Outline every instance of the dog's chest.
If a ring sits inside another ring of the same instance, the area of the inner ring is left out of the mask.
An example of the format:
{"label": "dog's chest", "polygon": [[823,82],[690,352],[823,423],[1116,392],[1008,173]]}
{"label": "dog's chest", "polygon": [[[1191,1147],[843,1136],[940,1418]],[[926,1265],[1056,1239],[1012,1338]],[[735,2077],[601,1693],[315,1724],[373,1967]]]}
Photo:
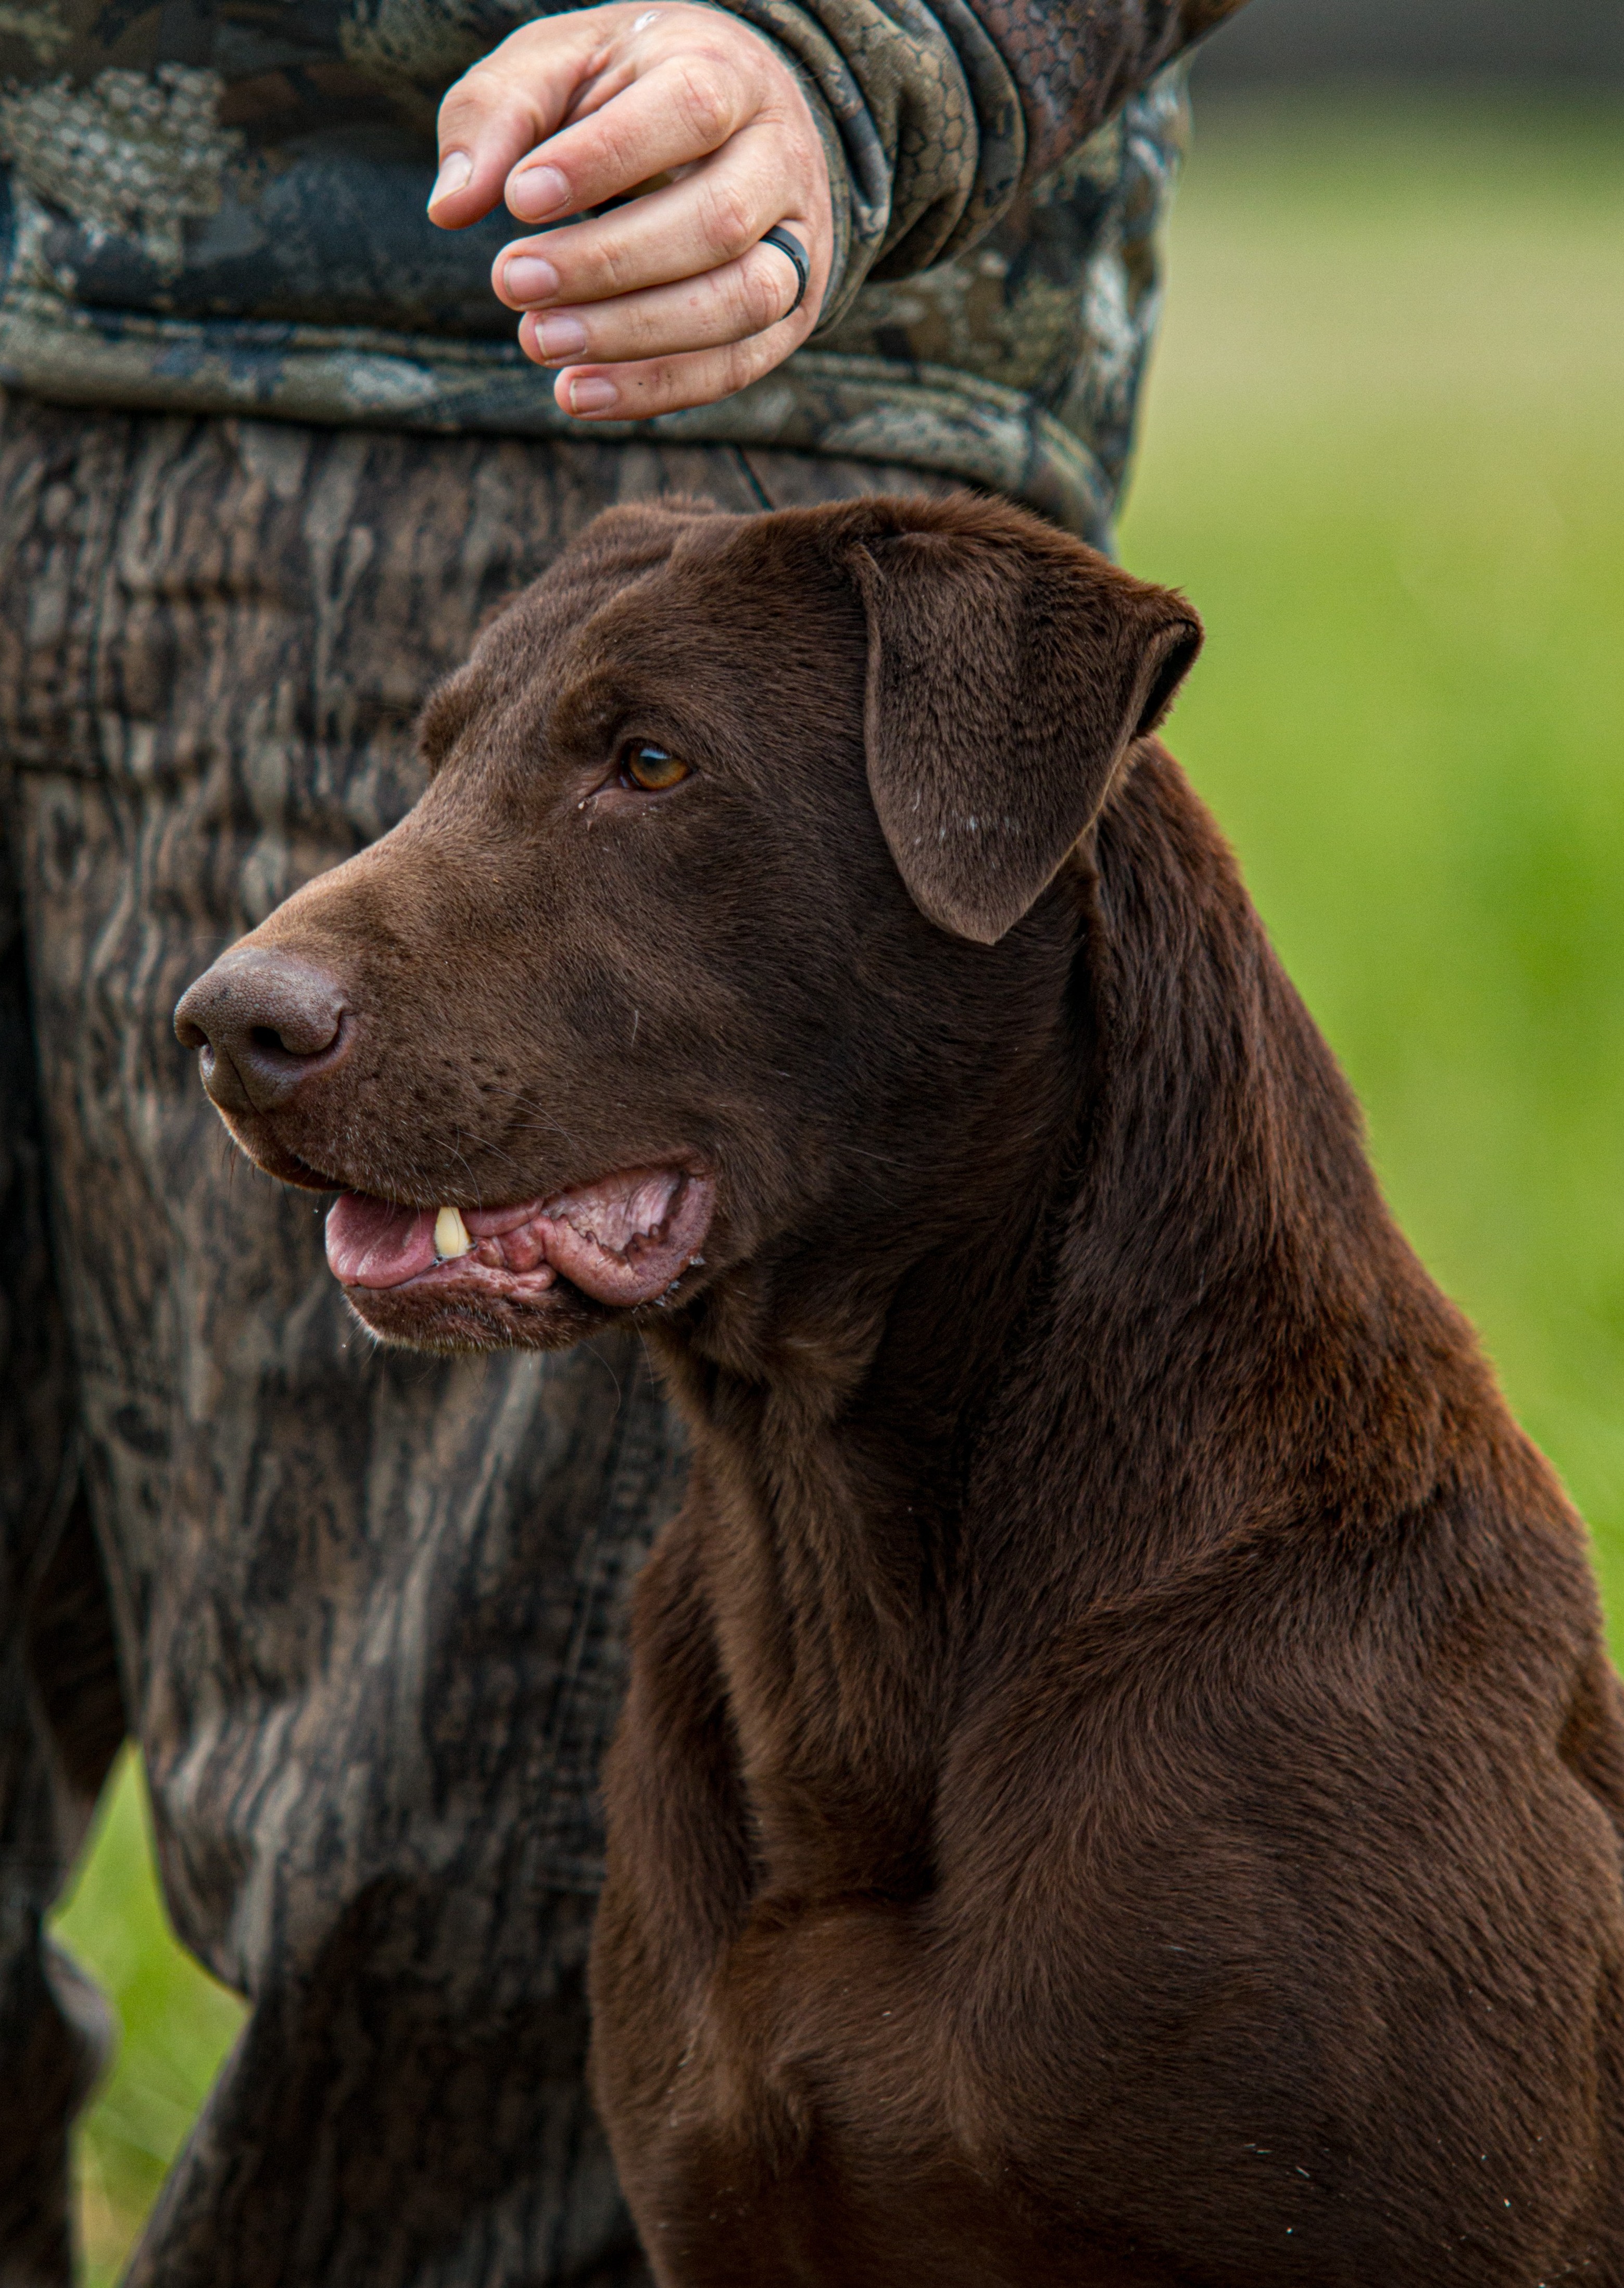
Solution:
{"label": "dog's chest", "polygon": [[1173,2288],[1173,2275],[1148,2258],[1126,2260],[1020,2185],[1008,2158],[1020,2146],[1019,2123],[977,2077],[933,1974],[927,1911],[852,1898],[792,1911],[769,1901],[717,1966],[702,2000],[681,2020],[681,2051],[614,2107],[622,2172],[665,2288],[797,2288],[808,2280],[839,2282],[842,2288]]}

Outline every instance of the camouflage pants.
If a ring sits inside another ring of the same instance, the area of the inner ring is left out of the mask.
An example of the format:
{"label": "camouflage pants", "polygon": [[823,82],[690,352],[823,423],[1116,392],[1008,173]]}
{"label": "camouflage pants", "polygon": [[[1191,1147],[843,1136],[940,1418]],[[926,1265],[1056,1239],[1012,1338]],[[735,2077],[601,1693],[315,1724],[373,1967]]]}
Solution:
{"label": "camouflage pants", "polygon": [[646,2276],[582,2085],[584,1957],[600,1860],[594,1774],[618,1701],[627,1584],[681,1486],[679,1446],[636,1343],[606,1340],[564,1356],[443,1362],[376,1350],[349,1323],[323,1264],[318,1212],[235,1159],[170,1027],[186,983],[298,885],[387,829],[417,790],[411,721],[426,687],[464,654],[481,616],[611,501],[677,489],[743,510],[883,487],[946,489],[907,472],[767,454],[415,438],[267,424],[79,413],[13,401],[0,406],[0,2284],[53,2288],[68,2277],[66,2130],[94,2067],[95,1997],[40,1934],[125,1732],[146,1751],[168,1905],[186,1944],[252,2006],[242,2037],[167,2189],[129,2277],[168,2288],[457,2288],[636,2282]]}

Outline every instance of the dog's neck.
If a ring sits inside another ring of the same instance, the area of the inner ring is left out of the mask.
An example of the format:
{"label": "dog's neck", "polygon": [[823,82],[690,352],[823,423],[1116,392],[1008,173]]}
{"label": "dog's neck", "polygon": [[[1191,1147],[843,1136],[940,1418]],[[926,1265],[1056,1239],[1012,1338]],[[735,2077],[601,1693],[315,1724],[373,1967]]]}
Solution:
{"label": "dog's neck", "polygon": [[686,1346],[677,1379],[693,1427],[709,1598],[761,1853],[775,1889],[864,1886],[905,1894],[927,1883],[943,1728],[1014,1647],[1203,1561],[1246,1532],[1335,1513],[1386,1475],[1397,1507],[1438,1474],[1454,1421],[1487,1402],[1454,1320],[1390,1222],[1364,1157],[1351,1095],[1273,956],[1219,836],[1170,759],[1153,748],[1097,829],[1095,865],[1062,887],[1072,959],[1050,967],[1034,1062],[994,1076],[1002,1132],[977,1145],[985,1172],[948,1243],[939,1229],[875,1278],[859,1262],[794,1266],[747,1344],[722,1320]]}

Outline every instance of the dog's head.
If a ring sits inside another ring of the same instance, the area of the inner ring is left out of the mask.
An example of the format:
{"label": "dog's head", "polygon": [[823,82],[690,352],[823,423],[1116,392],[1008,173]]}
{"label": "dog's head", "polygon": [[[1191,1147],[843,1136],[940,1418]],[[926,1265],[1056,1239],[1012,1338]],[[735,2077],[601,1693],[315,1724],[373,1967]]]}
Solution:
{"label": "dog's head", "polygon": [[329,1219],[329,1259],[364,1320],[386,1337],[435,1347],[559,1345],[617,1312],[681,1306],[769,1264],[865,1244],[883,1258],[950,1229],[1015,1077],[1044,1054],[1074,934],[1057,920],[1055,878],[1097,813],[1130,746],[1159,720],[1200,641],[1190,608],[1018,512],[965,497],[941,504],[883,498],[744,519],[685,506],[612,511],[488,627],[469,663],[430,701],[422,731],[433,782],[409,817],[373,847],[304,888],[191,987],[176,1020],[236,1141],[276,1177],[342,1196]]}

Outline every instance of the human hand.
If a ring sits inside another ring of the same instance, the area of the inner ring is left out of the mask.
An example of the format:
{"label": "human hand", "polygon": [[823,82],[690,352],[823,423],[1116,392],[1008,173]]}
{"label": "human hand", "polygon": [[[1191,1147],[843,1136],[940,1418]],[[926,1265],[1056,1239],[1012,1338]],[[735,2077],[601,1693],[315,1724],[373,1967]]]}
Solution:
{"label": "human hand", "polygon": [[[554,390],[560,408],[582,418],[633,418],[717,401],[773,369],[812,331],[829,278],[833,245],[830,192],[822,142],[796,75],[773,47],[733,16],[687,0],[622,3],[543,19],[518,29],[449,90],[439,112],[440,173],[428,209],[436,225],[460,229],[481,218],[503,198],[517,218],[534,224],[627,199],[612,211],[509,243],[492,267],[495,294],[521,317],[519,343],[535,362],[561,368]],[[799,282],[790,258],[760,239],[780,223],[806,249],[810,274],[804,299],[791,312]]]}

